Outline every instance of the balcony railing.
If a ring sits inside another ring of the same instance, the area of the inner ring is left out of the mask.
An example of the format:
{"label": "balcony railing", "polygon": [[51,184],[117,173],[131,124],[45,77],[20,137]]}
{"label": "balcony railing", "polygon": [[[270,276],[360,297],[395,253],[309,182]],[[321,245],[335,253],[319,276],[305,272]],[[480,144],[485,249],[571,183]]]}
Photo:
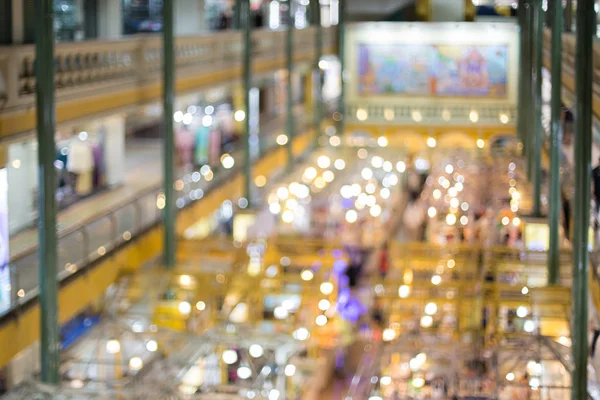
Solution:
{"label": "balcony railing", "polygon": [[[564,33],[562,36],[562,57],[563,79],[565,75],[575,80],[575,65],[576,39],[574,34],[570,33]],[[593,86],[594,96],[600,97],[600,42],[595,41],[593,45],[593,77],[594,81]],[[549,68],[551,61],[551,30],[547,29],[544,32],[544,45],[543,49],[544,65]],[[573,92],[574,87],[568,88]]]}
{"label": "balcony railing", "polygon": [[[55,46],[55,80],[57,101],[126,90],[158,82],[162,64],[162,41],[160,35],[145,35],[121,40],[60,43]],[[243,40],[241,32],[227,31],[204,35],[180,36],[175,39],[175,50],[177,77],[194,76],[212,72],[232,70],[242,65]],[[0,47],[0,99],[4,98],[3,112],[33,106],[35,102],[35,47],[30,45]],[[258,30],[252,33],[252,60],[255,65],[285,58],[285,31]],[[316,32],[314,27],[298,30],[294,36],[295,54],[310,57],[315,50]],[[324,28],[323,39],[323,49],[333,48],[336,39],[334,28]]]}

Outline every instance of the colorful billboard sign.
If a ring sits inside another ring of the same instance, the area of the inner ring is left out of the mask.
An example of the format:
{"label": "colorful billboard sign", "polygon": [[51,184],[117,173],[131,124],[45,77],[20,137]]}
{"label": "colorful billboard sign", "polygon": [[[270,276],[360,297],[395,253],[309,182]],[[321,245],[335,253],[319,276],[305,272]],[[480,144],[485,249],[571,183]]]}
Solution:
{"label": "colorful billboard sign", "polygon": [[502,98],[507,96],[508,45],[446,45],[424,44],[420,45],[396,44],[370,44],[358,43],[358,94],[362,96],[375,95],[404,95],[427,96],[468,97],[489,97]]}

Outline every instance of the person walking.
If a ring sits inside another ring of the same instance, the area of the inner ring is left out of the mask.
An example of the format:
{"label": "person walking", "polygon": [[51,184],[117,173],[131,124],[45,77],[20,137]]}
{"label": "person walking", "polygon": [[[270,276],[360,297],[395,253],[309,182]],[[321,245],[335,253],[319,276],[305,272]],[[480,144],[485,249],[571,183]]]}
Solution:
{"label": "person walking", "polygon": [[383,245],[380,251],[379,270],[380,275],[381,279],[385,279],[388,273],[389,267],[389,246],[387,240]]}

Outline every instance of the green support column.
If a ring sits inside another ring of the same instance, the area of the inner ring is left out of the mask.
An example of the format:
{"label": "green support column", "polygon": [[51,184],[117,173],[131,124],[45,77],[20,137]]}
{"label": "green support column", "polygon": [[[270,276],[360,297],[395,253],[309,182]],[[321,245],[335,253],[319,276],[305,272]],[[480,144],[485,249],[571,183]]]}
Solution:
{"label": "green support column", "polygon": [[244,63],[243,67],[244,85],[244,102],[245,112],[243,145],[244,157],[244,186],[243,193],[248,202],[248,207],[251,207],[251,190],[252,168],[252,162],[250,152],[250,91],[252,87],[252,66],[251,62],[252,44],[252,20],[250,12],[250,0],[244,0],[243,5],[244,39]]}
{"label": "green support column", "polygon": [[291,170],[293,167],[294,161],[293,150],[294,126],[293,101],[292,73],[293,71],[293,45],[294,37],[293,33],[295,28],[294,25],[294,17],[292,4],[292,0],[288,0],[288,25],[286,33],[286,58],[287,80],[287,93],[286,110],[287,114],[286,129],[286,133],[288,138],[287,147],[288,161],[287,168]]}
{"label": "green support column", "polygon": [[520,47],[521,63],[520,61],[519,102],[519,118],[518,122],[519,136],[523,146],[523,153],[526,157],[528,174],[530,169],[529,163],[531,152],[531,138],[533,134],[532,123],[532,109],[533,107],[531,94],[533,90],[532,73],[532,18],[532,0],[520,0],[518,9],[519,17],[521,42]]}
{"label": "green support column", "polygon": [[587,399],[587,362],[589,353],[588,344],[588,266],[589,262],[588,247],[588,231],[590,224],[591,154],[592,142],[592,93],[593,81],[592,71],[593,49],[593,38],[596,23],[594,9],[594,0],[578,0],[576,20],[575,93],[575,175],[573,250],[572,337],[573,366],[571,400]]}
{"label": "green support column", "polygon": [[232,29],[238,30],[241,29],[242,25],[243,17],[243,1],[245,0],[235,0],[232,18]]}
{"label": "green support column", "polygon": [[520,46],[519,50],[520,54],[519,73],[518,98],[517,131],[518,138],[524,146],[523,152],[525,152],[525,138],[526,106],[527,100],[526,83],[528,75],[526,62],[527,60],[526,42],[527,16],[525,10],[525,6],[526,0],[519,0],[518,7],[518,15]]}
{"label": "green support column", "polygon": [[558,285],[560,248],[559,235],[561,204],[560,181],[560,153],[562,142],[561,97],[562,57],[562,36],[563,22],[562,5],[560,0],[553,0],[552,8],[551,73],[552,92],[551,97],[551,140],[549,186],[549,207],[548,220],[550,233],[549,242],[548,267],[548,285]]}
{"label": "green support column", "polygon": [[537,217],[541,217],[541,184],[542,176],[541,163],[542,141],[543,130],[542,121],[542,91],[543,37],[543,17],[542,0],[534,0],[533,5],[534,23],[534,36],[533,49],[535,50],[534,61],[535,59],[533,72],[534,76],[534,109],[535,113],[533,122],[534,126],[532,169],[533,201],[532,214]]}
{"label": "green support column", "polygon": [[341,78],[340,94],[338,106],[338,110],[340,114],[340,119],[338,122],[337,129],[338,135],[344,135],[344,119],[346,118],[345,111],[345,79],[344,81],[345,73],[345,16],[346,0],[339,0],[338,5],[339,9],[338,36],[338,55],[340,64]]}
{"label": "green support column", "polygon": [[528,29],[526,32],[528,44],[527,49],[528,53],[527,55],[528,79],[526,83],[527,94],[526,139],[527,170],[529,181],[533,182],[535,147],[535,132],[536,126],[535,122],[536,108],[536,103],[534,94],[535,90],[535,39],[536,25],[535,14],[536,0],[527,0],[527,19]]}
{"label": "green support column", "polygon": [[164,0],[163,5],[163,79],[163,94],[164,144],[163,148],[164,152],[164,184],[165,206],[163,215],[164,219],[164,263],[167,268],[173,268],[175,264],[175,204],[173,184],[174,182],[174,139],[173,126],[174,82],[174,49],[173,26],[173,0]]}
{"label": "green support column", "polygon": [[314,145],[318,146],[318,140],[321,134],[321,122],[322,116],[321,112],[322,104],[322,84],[321,71],[319,66],[319,62],[322,56],[323,28],[321,22],[321,11],[320,0],[313,0],[311,3],[312,7],[313,23],[316,27],[315,48],[315,58],[313,68],[313,81],[314,89],[313,100],[314,126],[315,134]]}
{"label": "green support column", "polygon": [[55,192],[56,184],[54,165],[56,148],[54,139],[55,117],[54,90],[54,17],[52,0],[39,0],[35,2],[36,40],[36,105],[38,152],[38,172],[39,254],[40,320],[41,380],[46,383],[55,385],[60,383],[59,368],[60,359],[57,304],[57,249]]}

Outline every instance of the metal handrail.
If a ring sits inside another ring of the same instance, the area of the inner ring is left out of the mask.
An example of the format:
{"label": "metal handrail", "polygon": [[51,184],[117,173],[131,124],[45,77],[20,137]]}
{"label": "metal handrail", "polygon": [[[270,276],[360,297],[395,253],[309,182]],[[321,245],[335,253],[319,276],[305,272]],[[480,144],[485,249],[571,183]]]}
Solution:
{"label": "metal handrail", "polygon": [[[66,279],[115,250],[138,235],[146,231],[160,222],[161,211],[156,207],[156,199],[163,186],[159,185],[143,191],[134,198],[126,200],[114,209],[87,219],[81,223],[60,233],[58,239],[59,281]],[[37,245],[22,253],[10,263],[11,283],[11,297],[10,306],[5,310],[0,310],[0,323],[13,311],[33,301],[38,296],[37,271]],[[214,171],[214,178],[210,181],[188,182],[188,190],[177,207],[181,209],[188,206],[204,196],[189,196],[198,189],[203,193],[214,189],[227,179],[229,179],[242,171],[240,164],[230,170],[219,169]],[[260,158],[278,146],[273,137],[282,131],[279,127],[261,138],[268,143],[266,147],[261,147]],[[298,132],[304,131],[312,123],[307,112],[307,118],[303,118],[297,128]],[[61,253],[67,252],[70,245],[72,255],[76,259],[61,260]],[[237,149],[231,154],[237,159],[241,159],[241,149]],[[94,233],[90,232],[94,225],[106,224]],[[25,293],[23,280],[30,279],[29,287]],[[123,214],[123,220],[118,221],[119,214]],[[125,226],[119,228],[120,223]],[[103,228],[109,232],[103,232]]]}

